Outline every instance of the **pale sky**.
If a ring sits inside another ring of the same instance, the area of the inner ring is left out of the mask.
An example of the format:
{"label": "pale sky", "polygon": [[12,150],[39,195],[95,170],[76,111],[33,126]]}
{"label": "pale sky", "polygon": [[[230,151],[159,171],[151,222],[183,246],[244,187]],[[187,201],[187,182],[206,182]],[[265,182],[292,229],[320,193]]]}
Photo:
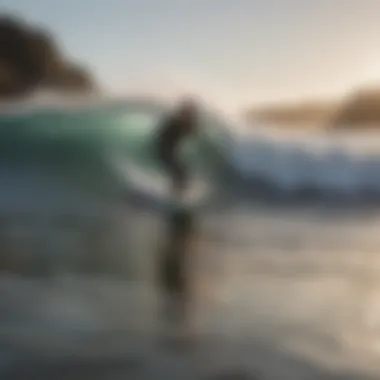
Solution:
{"label": "pale sky", "polygon": [[89,64],[109,91],[120,94],[137,92],[168,96],[185,91],[196,92],[221,105],[232,109],[269,101],[310,97],[332,96],[343,93],[354,85],[380,80],[380,0],[0,0],[0,11],[15,11],[31,21],[40,23],[49,28],[62,41],[70,55]]}

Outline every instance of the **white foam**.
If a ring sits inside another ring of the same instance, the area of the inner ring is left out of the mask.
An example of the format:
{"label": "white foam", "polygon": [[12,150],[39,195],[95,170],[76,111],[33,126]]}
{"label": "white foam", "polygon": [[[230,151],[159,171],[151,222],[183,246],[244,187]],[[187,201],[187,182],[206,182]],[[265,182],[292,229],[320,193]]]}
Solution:
{"label": "white foam", "polygon": [[294,190],[301,186],[312,186],[318,189],[328,191],[332,190],[352,194],[359,192],[364,189],[376,191],[380,191],[380,179],[378,175],[380,167],[380,146],[378,136],[351,135],[347,134],[335,136],[318,132],[297,134],[293,133],[286,134],[261,129],[253,132],[240,135],[236,142],[232,157],[233,163],[236,169],[248,178],[256,175],[260,175],[271,180],[281,188],[288,190]]}

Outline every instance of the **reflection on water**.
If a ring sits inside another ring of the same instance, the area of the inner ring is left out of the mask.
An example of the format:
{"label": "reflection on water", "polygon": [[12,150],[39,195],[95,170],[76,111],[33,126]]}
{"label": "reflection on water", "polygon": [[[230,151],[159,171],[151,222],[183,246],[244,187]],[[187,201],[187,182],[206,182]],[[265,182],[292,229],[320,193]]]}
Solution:
{"label": "reflection on water", "polygon": [[[101,229],[88,240],[94,252],[101,246],[97,241],[103,236],[107,254],[97,261],[98,272],[83,271],[77,264],[77,255],[66,256],[68,252],[81,252],[80,236],[58,256],[51,259],[50,275],[28,278],[3,272],[0,285],[1,347],[3,358],[0,364],[11,378],[28,378],[21,373],[20,363],[32,374],[55,374],[53,378],[80,378],[80,374],[94,378],[116,378],[127,375],[142,378],[157,378],[157,372],[168,378],[194,378],[198,375],[245,371],[275,379],[333,378],[333,374],[351,374],[351,378],[366,379],[379,372],[378,341],[380,304],[378,294],[378,239],[379,217],[355,217],[324,212],[285,211],[258,209],[246,209],[200,218],[200,236],[193,245],[192,260],[192,274],[196,285],[192,313],[198,344],[190,354],[174,358],[173,354],[154,345],[161,329],[158,319],[159,296],[154,277],[154,262],[162,243],[164,224],[155,216],[129,210],[120,211],[118,222],[107,228],[110,237],[106,239]],[[83,267],[87,268],[92,259],[90,255]],[[65,367],[66,375],[58,369]]]}

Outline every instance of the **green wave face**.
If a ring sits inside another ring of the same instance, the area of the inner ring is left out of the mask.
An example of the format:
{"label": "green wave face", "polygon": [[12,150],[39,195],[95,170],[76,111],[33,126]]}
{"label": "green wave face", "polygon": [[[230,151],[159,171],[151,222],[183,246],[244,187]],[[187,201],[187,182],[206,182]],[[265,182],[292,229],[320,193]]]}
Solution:
{"label": "green wave face", "polygon": [[[158,105],[152,106],[122,104],[122,105],[108,105],[78,110],[45,110],[0,116],[0,154],[2,161],[8,165],[16,164],[35,164],[48,166],[61,175],[65,175],[92,190],[111,189],[118,185],[107,157],[111,153],[120,154],[133,161],[143,170],[157,174],[162,171],[153,151],[155,131],[160,119],[165,114],[165,108]],[[199,137],[188,141],[183,148],[183,156],[190,167],[199,175],[207,179],[219,177],[227,167],[228,137],[217,118],[206,112],[201,112],[199,120],[201,133]]]}

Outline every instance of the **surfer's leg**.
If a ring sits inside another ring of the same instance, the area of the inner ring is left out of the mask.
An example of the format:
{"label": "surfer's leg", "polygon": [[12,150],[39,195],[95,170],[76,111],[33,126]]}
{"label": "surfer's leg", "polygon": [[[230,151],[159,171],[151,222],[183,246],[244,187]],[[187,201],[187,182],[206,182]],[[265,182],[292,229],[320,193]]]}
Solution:
{"label": "surfer's leg", "polygon": [[190,302],[190,281],[188,267],[188,256],[190,247],[189,243],[193,232],[193,225],[191,215],[183,211],[176,211],[169,215],[167,220],[168,228],[167,246],[166,246],[160,261],[160,283],[162,290],[161,316],[164,329],[164,339],[179,338],[182,342],[182,337],[186,341],[192,334]]}
{"label": "surfer's leg", "polygon": [[171,252],[170,256],[163,260],[162,264],[161,281],[163,293],[162,302],[161,316],[164,329],[164,338],[175,339],[185,337],[189,334],[189,323],[188,296],[186,286],[187,280],[184,276],[184,264],[182,256],[179,252]]}
{"label": "surfer's leg", "polygon": [[173,273],[172,282],[172,286],[170,293],[171,305],[169,310],[170,314],[168,317],[170,322],[177,330],[179,336],[185,337],[190,333],[191,327],[190,297],[189,280],[186,265],[185,258],[183,254],[179,252],[176,258],[175,272]]}
{"label": "surfer's leg", "polygon": [[[160,264],[161,268],[160,273],[160,283],[162,291],[162,296],[163,301],[162,308],[162,316],[165,322],[172,326],[176,321],[176,305],[175,298],[177,274],[176,262],[173,258],[171,248],[170,246],[165,253]],[[171,243],[169,241],[169,246]]]}

